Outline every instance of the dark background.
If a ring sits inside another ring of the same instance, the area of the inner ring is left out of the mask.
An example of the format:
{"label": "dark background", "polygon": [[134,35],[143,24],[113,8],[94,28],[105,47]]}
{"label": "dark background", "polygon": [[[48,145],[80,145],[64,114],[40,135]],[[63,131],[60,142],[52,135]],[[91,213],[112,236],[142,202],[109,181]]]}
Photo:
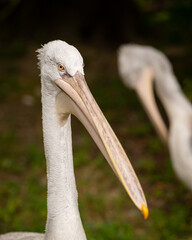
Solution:
{"label": "dark background", "polygon": [[173,1],[170,0],[166,1],[143,0],[115,1],[59,1],[49,0],[45,1],[31,0],[27,1],[21,0],[1,0],[0,4],[1,12],[0,16],[1,32],[1,41],[12,42],[18,39],[29,41],[44,42],[57,38],[74,41],[82,41],[88,43],[98,42],[106,46],[115,47],[124,42],[136,41],[158,45],[190,44],[191,40],[192,29],[191,18],[192,4],[190,0],[181,1],[177,0]]}
{"label": "dark background", "polygon": [[[180,61],[184,55],[184,59],[191,62],[192,15],[192,4],[190,0],[181,1],[177,0],[158,1],[152,0],[136,0],[102,1],[98,0],[88,1],[59,1],[49,0],[45,1],[31,0],[27,1],[21,0],[0,0],[0,27],[1,31],[0,38],[0,53],[6,55],[15,51],[19,53],[24,52],[26,48],[34,43],[39,44],[43,44],[51,40],[60,39],[64,40],[78,47],[81,44],[92,46],[96,49],[102,51],[103,48],[116,51],[119,45],[123,43],[137,43],[147,45],[151,45],[165,51],[173,62],[177,65],[176,58],[179,54]],[[185,72],[191,74],[190,68],[180,62],[182,67],[186,67]]]}

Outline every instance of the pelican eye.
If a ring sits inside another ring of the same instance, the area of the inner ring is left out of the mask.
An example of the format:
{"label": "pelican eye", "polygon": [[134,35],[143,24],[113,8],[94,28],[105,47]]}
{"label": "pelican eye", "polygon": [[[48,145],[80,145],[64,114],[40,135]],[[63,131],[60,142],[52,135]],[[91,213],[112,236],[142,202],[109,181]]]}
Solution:
{"label": "pelican eye", "polygon": [[64,71],[66,69],[60,64],[58,64],[58,68],[60,71]]}
{"label": "pelican eye", "polygon": [[84,62],[82,65],[83,69],[85,66]]}

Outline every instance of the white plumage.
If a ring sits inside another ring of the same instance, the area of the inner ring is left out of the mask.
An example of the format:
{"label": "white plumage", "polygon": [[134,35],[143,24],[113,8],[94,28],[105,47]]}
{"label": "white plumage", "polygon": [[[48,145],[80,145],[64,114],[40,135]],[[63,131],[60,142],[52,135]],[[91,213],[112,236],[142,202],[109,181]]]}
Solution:
{"label": "white plumage", "polygon": [[[185,97],[173,72],[171,64],[165,55],[159,51],[151,47],[127,44],[120,47],[118,54],[118,62],[119,72],[125,85],[136,90],[148,114],[161,137],[168,145],[173,165],[174,168],[178,176],[188,188],[192,190],[192,106],[188,99]],[[163,121],[158,110],[154,100],[154,96],[152,94],[152,80],[154,80],[155,86],[158,96],[162,102],[168,116],[170,124],[169,131]]]}
{"label": "white plumage", "polygon": [[78,208],[78,197],[73,166],[72,142],[71,135],[71,113],[75,115],[84,125],[98,146],[117,176],[136,205],[143,213],[146,218],[148,214],[147,204],[142,189],[127,157],[119,142],[95,101],[90,92],[84,78],[83,64],[83,60],[77,49],[63,41],[58,41],[50,42],[42,47],[38,52],[39,64],[41,71],[42,99],[42,111],[43,127],[44,143],[47,167],[48,189],[47,209],[48,209],[45,235],[36,233],[11,233],[0,235],[0,240],[38,240],[42,239],[49,240],[85,240],[86,238],[82,224]]}

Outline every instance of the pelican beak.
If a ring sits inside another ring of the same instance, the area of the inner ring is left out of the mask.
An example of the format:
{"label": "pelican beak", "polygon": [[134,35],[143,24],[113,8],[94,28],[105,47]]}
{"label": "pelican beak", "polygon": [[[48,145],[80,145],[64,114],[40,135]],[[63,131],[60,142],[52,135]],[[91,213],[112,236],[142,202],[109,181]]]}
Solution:
{"label": "pelican beak", "polygon": [[166,126],[162,118],[157,106],[153,92],[153,88],[152,81],[154,77],[154,73],[151,68],[145,68],[142,73],[136,87],[136,91],[149,117],[161,138],[166,145],[168,142],[168,131]]}
{"label": "pelican beak", "polygon": [[57,79],[55,82],[58,87],[62,90],[58,95],[56,100],[56,104],[57,112],[62,125],[62,119],[66,119],[65,115],[71,113],[75,115],[83,124],[90,134],[96,143],[111,167],[123,185],[132,200],[139,209],[143,212],[144,218],[147,218],[148,214],[148,210],[146,200],[139,182],[129,160],[116,136],[104,116],[93,97],[87,85],[83,75],[78,72],[72,77],[66,74],[62,79]]}

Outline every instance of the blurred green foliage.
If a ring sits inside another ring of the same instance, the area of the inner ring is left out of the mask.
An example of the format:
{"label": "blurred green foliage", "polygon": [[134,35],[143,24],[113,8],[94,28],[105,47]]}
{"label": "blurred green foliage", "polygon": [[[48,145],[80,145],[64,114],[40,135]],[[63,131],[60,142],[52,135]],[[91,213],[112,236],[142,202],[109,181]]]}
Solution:
{"label": "blurred green foliage", "polygon": [[145,22],[146,26],[151,29],[151,33],[155,35],[157,34],[159,38],[158,39],[158,44],[162,43],[165,45],[169,45],[184,43],[189,44],[191,43],[192,33],[192,14],[191,16],[192,8],[192,3],[190,0],[178,1],[180,0],[171,1],[167,1],[145,0],[135,0],[138,6],[143,17],[142,18]]}

